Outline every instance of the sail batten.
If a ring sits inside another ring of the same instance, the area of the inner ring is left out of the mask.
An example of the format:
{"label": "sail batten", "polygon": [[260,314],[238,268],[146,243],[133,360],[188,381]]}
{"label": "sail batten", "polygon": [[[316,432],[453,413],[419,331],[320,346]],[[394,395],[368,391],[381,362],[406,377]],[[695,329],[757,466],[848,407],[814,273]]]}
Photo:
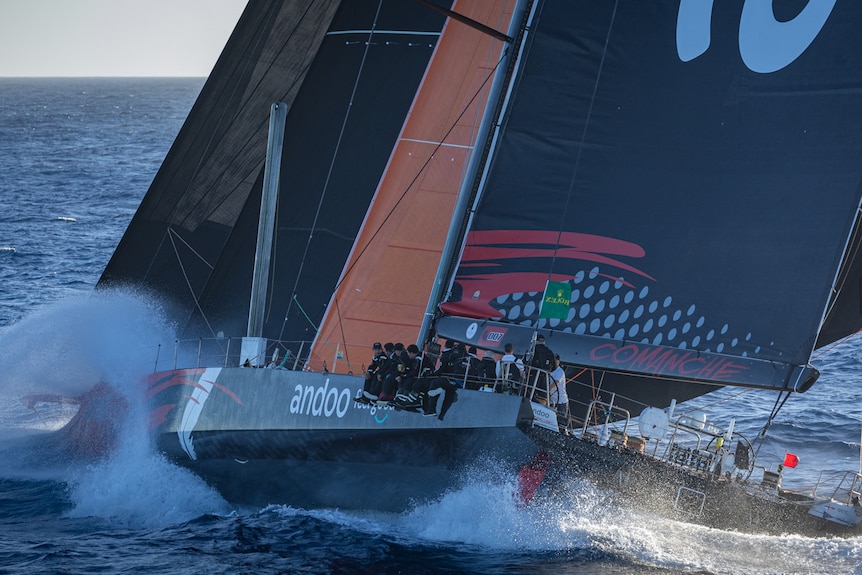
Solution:
{"label": "sail batten", "polygon": [[406,30],[390,30],[375,28],[371,29],[336,30],[327,32],[327,36],[344,35],[356,34],[361,35],[369,35],[367,34],[382,35],[409,36],[427,36],[440,37],[440,31]]}

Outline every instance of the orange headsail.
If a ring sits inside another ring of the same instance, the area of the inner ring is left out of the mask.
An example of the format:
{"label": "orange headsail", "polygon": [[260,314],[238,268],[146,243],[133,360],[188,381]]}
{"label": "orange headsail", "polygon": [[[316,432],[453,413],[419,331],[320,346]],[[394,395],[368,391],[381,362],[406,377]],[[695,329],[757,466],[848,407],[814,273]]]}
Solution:
{"label": "orange headsail", "polygon": [[[457,195],[471,155],[491,84],[490,78],[503,50],[502,42],[460,22],[451,20],[447,22],[347,263],[320,327],[309,358],[309,367],[341,373],[361,371],[374,341],[415,342],[421,325],[445,241]],[[507,30],[511,16],[511,3],[504,0],[458,2],[453,9],[469,18],[499,30]]]}

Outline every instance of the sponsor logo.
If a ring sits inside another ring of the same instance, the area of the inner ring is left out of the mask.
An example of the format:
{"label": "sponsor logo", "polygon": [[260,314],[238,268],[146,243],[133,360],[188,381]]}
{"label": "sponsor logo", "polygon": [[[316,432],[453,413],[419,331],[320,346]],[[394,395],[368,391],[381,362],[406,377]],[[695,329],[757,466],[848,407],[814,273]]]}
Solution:
{"label": "sponsor logo", "polygon": [[486,327],[480,337],[478,341],[480,345],[484,344],[495,345],[500,343],[503,339],[507,331],[507,328],[495,327]]}
{"label": "sponsor logo", "polygon": [[535,416],[547,420],[551,420],[552,414],[550,410],[542,406],[533,403],[532,405],[534,414]]}
{"label": "sponsor logo", "polygon": [[590,351],[590,358],[605,365],[643,373],[658,375],[675,375],[687,378],[719,380],[729,379],[748,369],[744,366],[736,363],[729,358],[718,356],[709,356],[696,351],[657,347],[641,347],[632,343],[618,347],[616,343],[608,343],[597,346]]}
{"label": "sponsor logo", "polygon": [[566,306],[570,305],[570,299],[563,294],[559,293],[555,295],[549,295],[545,296],[544,302],[545,304],[566,305]]}
{"label": "sponsor logo", "polygon": [[370,415],[373,416],[376,423],[381,424],[385,422],[388,418],[389,412],[395,410],[395,407],[391,405],[386,407],[382,407],[380,406],[354,402],[354,409],[370,410]]}
{"label": "sponsor logo", "polygon": [[[786,67],[798,58],[811,44],[822,29],[833,10],[836,0],[824,0],[810,1],[795,18],[785,22],[776,21],[771,2],[766,0],[746,0],[743,6],[738,31],[739,50],[743,61],[750,70],[759,73],[771,73]],[[678,56],[684,62],[691,61],[706,52],[711,42],[711,22],[714,0],[681,0],[678,13],[676,38]]]}
{"label": "sponsor logo", "polygon": [[478,325],[475,321],[468,326],[465,334],[467,340],[471,340],[476,334],[478,330]]}
{"label": "sponsor logo", "polygon": [[336,386],[330,387],[330,379],[327,378],[323,387],[295,385],[295,394],[290,403],[290,413],[329,417],[334,415],[340,418],[344,417],[352,401],[352,392],[348,389],[339,390]]}
{"label": "sponsor logo", "polygon": [[531,401],[531,406],[534,418],[533,424],[552,431],[559,432],[556,416],[556,413],[552,410],[540,404]]}

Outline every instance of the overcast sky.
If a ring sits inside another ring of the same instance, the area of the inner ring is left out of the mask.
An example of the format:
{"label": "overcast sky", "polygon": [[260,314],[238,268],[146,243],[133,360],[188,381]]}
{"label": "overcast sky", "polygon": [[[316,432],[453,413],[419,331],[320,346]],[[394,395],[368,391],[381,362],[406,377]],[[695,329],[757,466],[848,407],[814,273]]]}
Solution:
{"label": "overcast sky", "polygon": [[207,76],[211,70],[245,5],[247,0],[0,0],[0,76]]}

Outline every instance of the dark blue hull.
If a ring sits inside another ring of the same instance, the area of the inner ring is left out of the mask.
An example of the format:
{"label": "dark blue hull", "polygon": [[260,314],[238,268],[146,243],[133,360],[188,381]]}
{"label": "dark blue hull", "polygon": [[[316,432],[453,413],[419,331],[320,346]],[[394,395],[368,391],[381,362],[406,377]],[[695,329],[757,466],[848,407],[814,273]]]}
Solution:
{"label": "dark blue hull", "polygon": [[152,375],[150,385],[152,416],[157,427],[159,449],[177,463],[197,473],[232,503],[256,505],[275,503],[304,507],[329,507],[399,511],[416,502],[432,499],[458,485],[464,474],[479,461],[495,460],[500,471],[515,473],[536,451],[535,444],[518,429],[533,420],[530,404],[521,397],[459,389],[458,398],[442,420],[415,412],[359,404],[353,400],[362,385],[361,377],[254,368],[186,369]]}

